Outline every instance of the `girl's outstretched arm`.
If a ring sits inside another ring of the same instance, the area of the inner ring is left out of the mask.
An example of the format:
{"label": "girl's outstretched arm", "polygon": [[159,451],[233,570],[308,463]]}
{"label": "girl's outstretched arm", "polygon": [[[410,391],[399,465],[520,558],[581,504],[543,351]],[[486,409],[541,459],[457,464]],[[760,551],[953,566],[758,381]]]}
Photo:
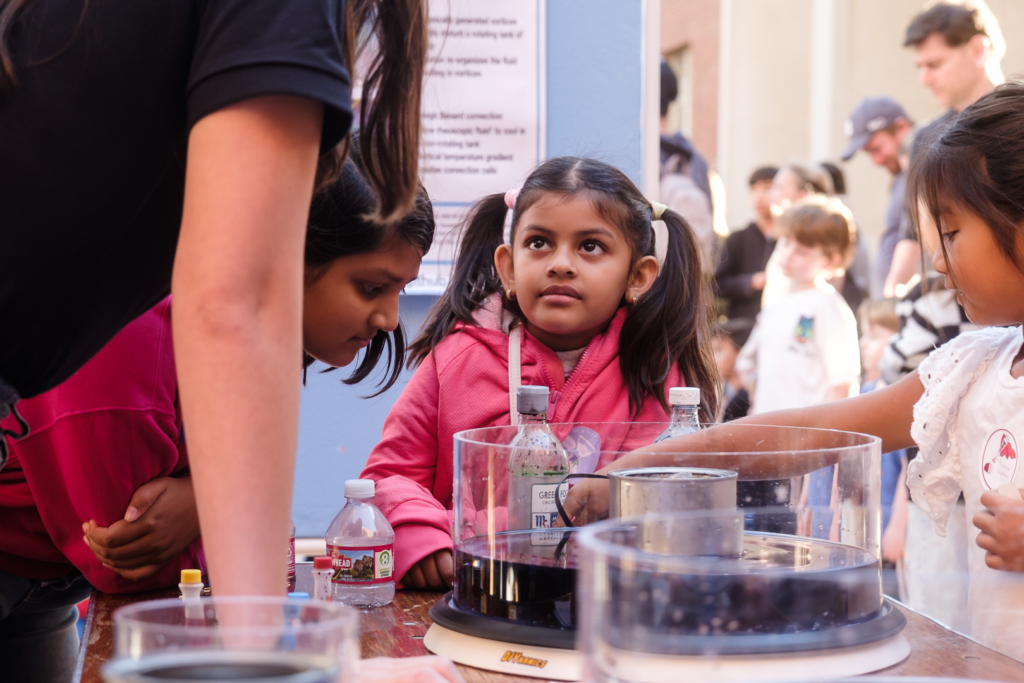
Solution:
{"label": "girl's outstretched arm", "polygon": [[218,595],[283,595],[285,591],[285,552],[292,488],[298,417],[304,237],[320,147],[323,105],[303,98],[276,96],[248,100],[208,115],[194,126],[189,137],[183,219],[173,272],[173,332],[182,406],[201,528],[211,579]]}
{"label": "girl's outstretched arm", "polygon": [[[752,424],[830,429],[870,434],[882,439],[882,452],[890,452],[915,445],[910,436],[910,429],[913,419],[913,408],[924,392],[916,370],[892,385],[855,397],[811,407],[772,412],[742,418],[730,424]],[[671,440],[658,445],[670,444]]]}
{"label": "girl's outstretched arm", "polygon": [[[857,397],[811,407],[759,414],[647,446],[623,457],[599,472],[604,475],[608,470],[652,466],[677,466],[723,468],[737,471],[742,479],[778,479],[801,475],[833,464],[828,454],[822,452],[816,461],[802,454],[799,458],[776,454],[758,454],[756,446],[759,441],[772,439],[771,431],[754,429],[732,430],[733,425],[766,425],[830,429],[871,434],[882,439],[882,452],[889,452],[914,445],[910,435],[914,405],[925,391],[915,371],[895,384]],[[584,524],[607,516],[608,483],[602,480],[586,479],[571,488],[564,505],[567,514]],[[738,453],[735,457],[701,454],[732,451],[738,446],[737,436],[750,440],[746,446],[751,452]]]}

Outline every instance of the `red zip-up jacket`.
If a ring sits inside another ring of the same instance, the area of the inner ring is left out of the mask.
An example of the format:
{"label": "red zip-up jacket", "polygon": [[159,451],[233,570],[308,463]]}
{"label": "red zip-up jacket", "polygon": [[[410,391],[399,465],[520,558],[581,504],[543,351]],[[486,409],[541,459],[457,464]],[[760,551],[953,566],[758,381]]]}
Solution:
{"label": "red zip-up jacket", "polygon": [[[381,440],[372,452],[360,477],[376,480],[375,502],[395,529],[395,573],[398,580],[421,559],[441,549],[452,549],[451,518],[453,483],[453,434],[470,429],[511,424],[508,376],[508,334],[501,328],[500,295],[491,295],[477,315],[477,325],[458,324],[416,370],[386,419]],[[630,413],[627,389],[620,370],[618,338],[628,311],[620,308],[605,331],[592,339],[568,379],[558,355],[526,332],[522,331],[521,376],[523,385],[544,385],[550,389],[548,423],[589,423],[668,422],[668,415],[658,401],[648,398],[635,418]],[[608,428],[600,437],[600,460],[587,469],[598,469],[609,463],[616,452],[633,450],[650,442],[650,429],[623,435],[621,429]],[[676,365],[665,387],[686,386]]]}

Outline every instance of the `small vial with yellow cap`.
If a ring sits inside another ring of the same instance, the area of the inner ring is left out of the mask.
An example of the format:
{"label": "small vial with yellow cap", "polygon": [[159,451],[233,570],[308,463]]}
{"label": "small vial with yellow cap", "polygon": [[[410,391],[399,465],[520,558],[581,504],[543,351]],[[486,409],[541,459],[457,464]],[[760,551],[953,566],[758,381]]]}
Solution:
{"label": "small vial with yellow cap", "polygon": [[204,586],[200,570],[196,569],[183,569],[181,572],[181,581],[179,584],[182,599],[200,599]]}

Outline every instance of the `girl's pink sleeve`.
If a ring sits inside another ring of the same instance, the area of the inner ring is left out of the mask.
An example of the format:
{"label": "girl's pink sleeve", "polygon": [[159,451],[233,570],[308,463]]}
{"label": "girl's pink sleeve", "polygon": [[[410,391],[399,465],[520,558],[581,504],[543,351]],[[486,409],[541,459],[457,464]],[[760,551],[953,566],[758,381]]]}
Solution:
{"label": "girl's pink sleeve", "polygon": [[408,570],[423,558],[443,549],[452,549],[449,511],[434,495],[438,458],[438,422],[439,384],[433,353],[417,369],[394,405],[384,425],[382,439],[371,453],[360,477],[374,479],[376,483],[375,505],[382,511],[395,531],[395,577],[399,582]]}

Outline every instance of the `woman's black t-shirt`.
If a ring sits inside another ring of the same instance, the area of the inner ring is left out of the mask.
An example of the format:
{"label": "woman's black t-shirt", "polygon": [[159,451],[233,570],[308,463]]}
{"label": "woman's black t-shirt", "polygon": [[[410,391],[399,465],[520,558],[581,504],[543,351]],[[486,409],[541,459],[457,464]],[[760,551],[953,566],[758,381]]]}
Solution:
{"label": "woman's black t-shirt", "polygon": [[264,95],[296,95],[326,104],[322,149],[334,147],[348,131],[351,121],[351,82],[343,61],[343,0],[28,0],[8,36],[17,83],[0,90],[0,377],[26,398],[41,393],[69,377],[123,327],[167,295],[182,212],[187,135],[192,125],[204,116],[229,104]]}

